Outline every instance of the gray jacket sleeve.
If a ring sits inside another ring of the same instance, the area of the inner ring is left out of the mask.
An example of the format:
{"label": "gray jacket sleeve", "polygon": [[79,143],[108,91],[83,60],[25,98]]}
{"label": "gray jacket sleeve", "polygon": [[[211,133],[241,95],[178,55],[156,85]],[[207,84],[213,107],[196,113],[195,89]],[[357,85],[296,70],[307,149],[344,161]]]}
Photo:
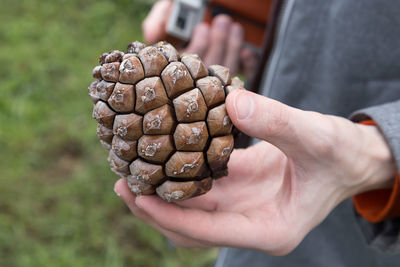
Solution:
{"label": "gray jacket sleeve", "polygon": [[[367,108],[356,112],[350,117],[353,121],[358,122],[370,119],[375,120],[390,146],[394,156],[399,171],[400,169],[400,100],[397,101],[378,106]],[[374,248],[382,251],[396,253],[400,253],[400,218],[393,219],[374,224],[367,221],[355,211],[357,221],[365,237],[368,244]]]}

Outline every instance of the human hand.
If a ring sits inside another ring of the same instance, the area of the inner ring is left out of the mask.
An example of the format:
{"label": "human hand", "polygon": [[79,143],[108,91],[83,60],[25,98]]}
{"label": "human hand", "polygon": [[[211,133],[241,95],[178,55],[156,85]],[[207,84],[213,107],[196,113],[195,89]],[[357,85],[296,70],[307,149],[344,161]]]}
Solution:
{"label": "human hand", "polygon": [[[197,25],[193,33],[192,39],[186,48],[180,51],[180,53],[191,53],[199,55],[207,66],[217,64],[226,66],[230,69],[232,73],[237,73],[242,72],[248,79],[256,67],[257,62],[256,57],[250,49],[243,47],[244,43],[244,29],[240,24],[234,23],[230,17],[225,15],[217,15],[210,25],[206,23],[201,23]],[[166,0],[159,0],[153,7],[149,14],[144,21],[142,25],[145,40],[149,43],[155,43],[164,38],[165,29],[172,5],[172,1]]]}
{"label": "human hand", "polygon": [[234,151],[228,164],[229,176],[215,181],[211,191],[202,196],[177,203],[168,203],[155,196],[134,196],[129,190],[124,179],[118,180],[114,189],[123,199],[133,213],[163,234],[179,246],[218,246],[241,247],[260,250],[273,255],[283,255],[292,251],[311,230],[324,220],[329,213],[342,201],[358,193],[379,188],[389,188],[395,180],[395,166],[391,152],[378,129],[374,126],[359,125],[343,118],[295,109],[278,102],[244,90],[236,90],[229,94],[226,101],[227,110],[236,127],[247,134],[263,141],[251,147]]}

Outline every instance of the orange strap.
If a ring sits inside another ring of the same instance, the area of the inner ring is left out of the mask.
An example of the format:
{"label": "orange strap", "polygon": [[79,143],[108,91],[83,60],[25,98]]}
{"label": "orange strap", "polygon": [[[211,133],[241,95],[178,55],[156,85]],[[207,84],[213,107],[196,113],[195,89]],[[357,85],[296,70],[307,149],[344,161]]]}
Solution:
{"label": "orange strap", "polygon": [[[392,189],[383,189],[375,190],[359,194],[353,197],[353,202],[358,213],[364,217],[368,221],[374,223],[380,222],[388,219],[400,216],[400,190],[399,173],[397,173],[394,186]],[[368,125],[376,125],[375,121],[369,120],[361,122],[361,124]]]}

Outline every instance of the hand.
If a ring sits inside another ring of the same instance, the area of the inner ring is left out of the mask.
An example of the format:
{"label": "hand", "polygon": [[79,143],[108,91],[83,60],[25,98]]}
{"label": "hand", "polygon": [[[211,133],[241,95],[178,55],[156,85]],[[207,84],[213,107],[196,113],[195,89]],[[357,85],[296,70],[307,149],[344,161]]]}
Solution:
{"label": "hand", "polygon": [[[213,21],[211,25],[204,23],[197,25],[193,33],[192,39],[186,49],[179,52],[183,52],[197,54],[204,60],[204,63],[208,66],[215,64],[223,65],[229,67],[232,73],[238,73],[243,70],[244,75],[249,78],[257,63],[256,57],[250,49],[243,48],[244,40],[244,31],[242,26],[238,23],[234,23],[230,17],[225,15],[218,15]],[[161,40],[164,36],[165,29],[172,5],[172,1],[162,0],[156,3],[142,25],[144,36],[147,43],[154,43]]]}
{"label": "hand", "polygon": [[229,176],[215,181],[211,191],[202,196],[177,203],[168,203],[155,196],[134,196],[129,190],[124,179],[119,180],[114,187],[134,214],[162,233],[179,246],[218,246],[241,247],[260,250],[273,255],[283,255],[292,251],[311,230],[323,221],[330,212],[342,201],[358,193],[379,188],[389,188],[395,180],[395,164],[389,148],[378,129],[374,126],[359,125],[343,118],[295,109],[273,100],[242,90],[236,90],[227,96],[227,110],[235,126],[250,136],[264,140],[250,148],[234,151],[228,164]]}

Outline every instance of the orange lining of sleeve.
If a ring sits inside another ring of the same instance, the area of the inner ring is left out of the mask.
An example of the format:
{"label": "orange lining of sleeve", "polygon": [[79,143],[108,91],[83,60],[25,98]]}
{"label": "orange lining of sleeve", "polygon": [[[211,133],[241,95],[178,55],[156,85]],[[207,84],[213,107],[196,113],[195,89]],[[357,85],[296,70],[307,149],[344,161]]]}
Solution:
{"label": "orange lining of sleeve", "polygon": [[[392,189],[385,189],[375,190],[359,194],[353,197],[353,202],[358,213],[364,217],[368,221],[374,223],[380,222],[388,219],[400,216],[400,190],[399,173],[397,173],[394,185]],[[361,122],[361,123],[365,125],[376,125],[375,121],[370,120]]]}

